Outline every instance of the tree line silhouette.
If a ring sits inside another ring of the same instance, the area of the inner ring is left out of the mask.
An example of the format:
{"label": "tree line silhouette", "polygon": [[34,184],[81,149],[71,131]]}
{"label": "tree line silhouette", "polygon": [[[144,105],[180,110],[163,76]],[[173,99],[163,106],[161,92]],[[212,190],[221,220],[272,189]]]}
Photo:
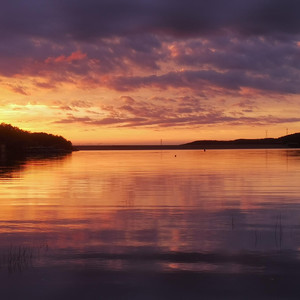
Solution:
{"label": "tree line silhouette", "polygon": [[20,129],[9,124],[1,123],[0,126],[0,144],[2,151],[6,151],[14,153],[19,153],[42,152],[71,152],[73,149],[72,143],[61,136],[59,136],[42,132],[34,132],[34,133]]}

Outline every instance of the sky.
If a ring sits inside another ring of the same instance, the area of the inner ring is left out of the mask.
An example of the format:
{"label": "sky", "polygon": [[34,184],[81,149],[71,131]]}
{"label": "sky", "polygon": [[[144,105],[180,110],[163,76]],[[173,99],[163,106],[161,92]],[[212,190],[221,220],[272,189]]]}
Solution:
{"label": "sky", "polygon": [[277,137],[300,131],[300,2],[296,0],[171,0],[2,0],[0,14],[0,121],[31,131],[43,131],[64,136],[75,144],[161,144],[176,144],[202,139],[221,139]]}

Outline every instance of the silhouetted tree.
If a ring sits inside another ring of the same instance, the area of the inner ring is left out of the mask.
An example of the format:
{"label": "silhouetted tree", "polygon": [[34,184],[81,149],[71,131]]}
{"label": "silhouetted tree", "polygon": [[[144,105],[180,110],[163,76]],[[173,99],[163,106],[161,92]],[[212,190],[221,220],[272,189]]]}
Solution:
{"label": "silhouetted tree", "polygon": [[72,143],[61,136],[54,135],[41,132],[37,133],[30,133],[32,132],[22,130],[9,124],[1,123],[0,126],[0,145],[4,145],[7,150],[14,152],[22,152],[31,151],[35,148],[35,151],[39,151],[39,149],[44,151],[48,149],[48,151],[72,151]]}

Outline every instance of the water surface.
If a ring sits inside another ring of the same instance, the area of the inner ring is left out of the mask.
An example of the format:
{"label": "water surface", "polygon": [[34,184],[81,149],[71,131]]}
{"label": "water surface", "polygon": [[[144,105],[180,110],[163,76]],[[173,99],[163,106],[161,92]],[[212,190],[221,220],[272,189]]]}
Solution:
{"label": "water surface", "polygon": [[300,239],[300,150],[191,150],[165,151],[80,151],[61,158],[35,159],[7,164],[3,161],[0,167],[0,273],[2,293],[12,299],[42,299],[200,299],[235,299],[299,299],[300,263],[299,259]]}

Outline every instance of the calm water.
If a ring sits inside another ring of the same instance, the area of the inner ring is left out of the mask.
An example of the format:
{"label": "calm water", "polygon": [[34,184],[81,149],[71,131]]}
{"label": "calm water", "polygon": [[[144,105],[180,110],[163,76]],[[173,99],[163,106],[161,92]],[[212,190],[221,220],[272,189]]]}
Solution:
{"label": "calm water", "polygon": [[222,150],[200,151],[182,150],[178,151],[81,151],[62,158],[38,159],[0,164],[0,288],[4,299],[300,299],[300,208],[300,150]]}

